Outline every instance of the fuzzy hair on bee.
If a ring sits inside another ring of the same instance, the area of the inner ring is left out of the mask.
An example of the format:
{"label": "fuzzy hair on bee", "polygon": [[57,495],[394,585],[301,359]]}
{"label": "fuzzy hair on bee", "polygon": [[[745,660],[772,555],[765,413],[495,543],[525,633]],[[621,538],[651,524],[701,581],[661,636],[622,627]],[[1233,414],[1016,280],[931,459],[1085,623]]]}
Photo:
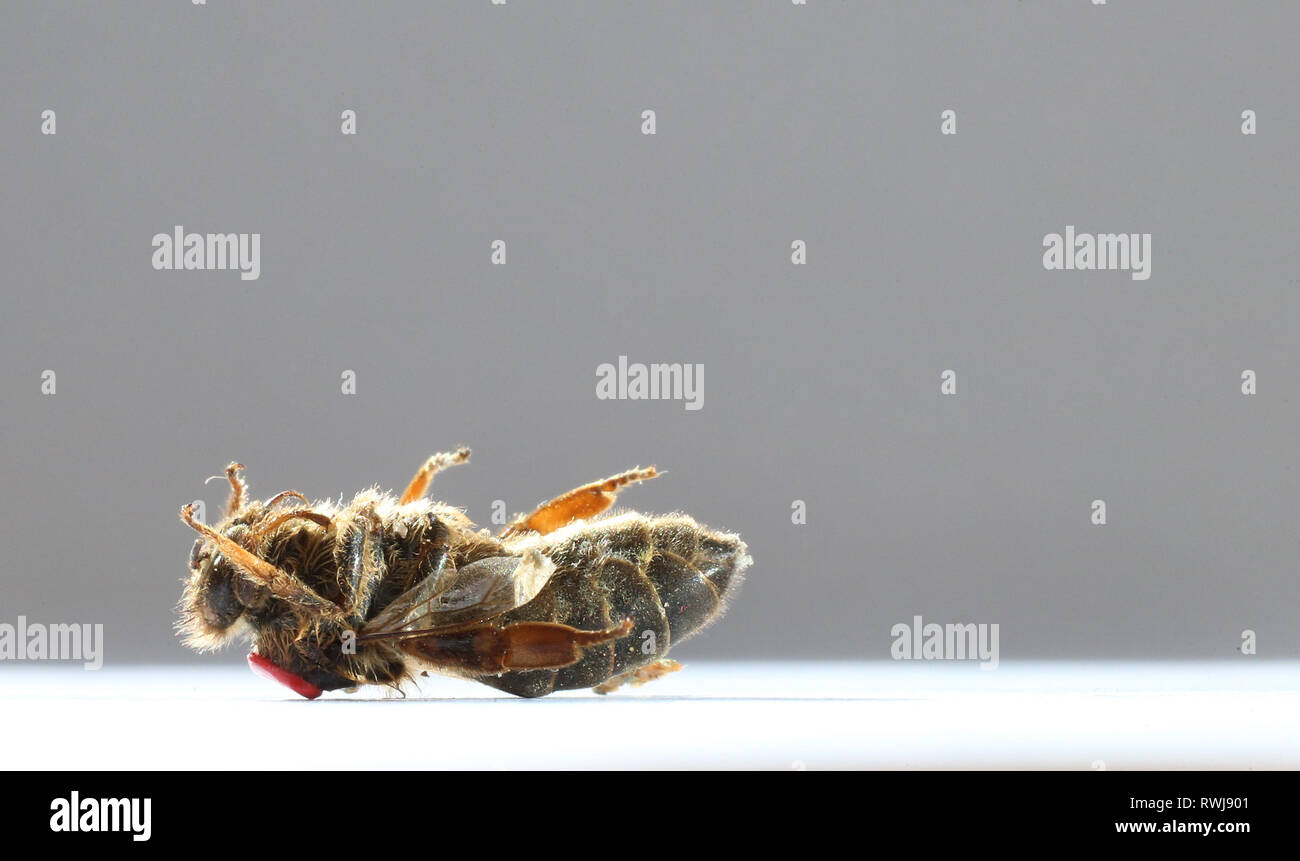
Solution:
{"label": "fuzzy hair on bee", "polygon": [[572,490],[511,521],[497,534],[478,528],[460,509],[430,500],[426,494],[436,472],[469,460],[468,448],[429,457],[399,497],[372,487],[347,502],[313,501],[290,489],[263,501],[251,499],[238,462],[225,469],[231,492],[224,517],[211,527],[195,518],[191,505],[181,509],[181,519],[199,533],[191,554],[176,628],[188,647],[213,650],[240,639],[251,639],[250,667],[312,699],[325,691],[375,685],[397,687],[432,672],[473,680],[521,697],[541,697],[554,691],[587,688],[606,694],[625,683],[639,685],[681,668],[666,656],[671,648],[720,618],[752,561],[740,536],[708,529],[683,513],[660,516],[610,512],[620,489],[659,475],[654,467],[634,469]]}

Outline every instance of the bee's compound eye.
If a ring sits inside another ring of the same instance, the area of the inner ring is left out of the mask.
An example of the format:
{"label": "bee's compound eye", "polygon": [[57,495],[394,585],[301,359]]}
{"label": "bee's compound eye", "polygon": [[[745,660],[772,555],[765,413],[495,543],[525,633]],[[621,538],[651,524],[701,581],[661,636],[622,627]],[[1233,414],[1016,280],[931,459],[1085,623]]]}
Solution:
{"label": "bee's compound eye", "polygon": [[197,568],[198,562],[203,544],[203,539],[197,539],[194,544],[191,551],[189,563],[191,568]]}

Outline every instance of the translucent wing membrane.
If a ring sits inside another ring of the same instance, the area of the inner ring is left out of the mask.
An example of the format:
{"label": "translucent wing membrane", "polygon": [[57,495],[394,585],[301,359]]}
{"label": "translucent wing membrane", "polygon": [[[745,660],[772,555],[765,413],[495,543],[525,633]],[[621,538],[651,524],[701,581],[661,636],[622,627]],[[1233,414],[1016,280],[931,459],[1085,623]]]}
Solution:
{"label": "translucent wing membrane", "polygon": [[402,638],[471,625],[526,604],[541,591],[555,571],[554,562],[534,549],[526,556],[493,557],[477,561],[456,569],[445,563],[422,582],[396,598],[367,624],[358,637],[358,641]]}

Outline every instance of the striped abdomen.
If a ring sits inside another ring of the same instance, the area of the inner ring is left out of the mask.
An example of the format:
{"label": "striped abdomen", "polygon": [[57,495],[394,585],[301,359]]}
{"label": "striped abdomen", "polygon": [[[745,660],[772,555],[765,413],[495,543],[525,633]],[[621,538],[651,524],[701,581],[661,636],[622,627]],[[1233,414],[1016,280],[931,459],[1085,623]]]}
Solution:
{"label": "striped abdomen", "polygon": [[556,573],[532,601],[491,620],[498,626],[524,621],[554,621],[585,630],[607,629],[627,618],[633,619],[633,633],[621,640],[587,648],[579,662],[557,670],[514,671],[478,679],[485,684],[518,696],[537,697],[559,690],[588,688],[666,656],[670,648],[698,631],[720,615],[751,561],[739,536],[714,532],[681,514],[654,518],[628,514],[593,523],[588,528],[540,549],[556,563]]}

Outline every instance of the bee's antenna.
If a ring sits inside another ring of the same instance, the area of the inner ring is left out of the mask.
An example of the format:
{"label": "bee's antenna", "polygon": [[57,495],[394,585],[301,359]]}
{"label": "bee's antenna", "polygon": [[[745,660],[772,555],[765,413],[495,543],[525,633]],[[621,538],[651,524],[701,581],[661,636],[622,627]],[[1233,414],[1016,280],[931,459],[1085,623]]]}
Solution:
{"label": "bee's antenna", "polygon": [[331,519],[327,516],[308,509],[296,509],[283,513],[260,526],[247,537],[243,542],[257,548],[263,539],[272,533],[286,522],[296,519],[303,519],[310,520],[327,529],[330,527]]}
{"label": "bee's antenna", "polygon": [[286,490],[276,495],[266,502],[265,507],[268,509],[274,508],[280,502],[287,498],[295,497],[299,499],[304,503],[311,504],[305,495],[295,490]]}

